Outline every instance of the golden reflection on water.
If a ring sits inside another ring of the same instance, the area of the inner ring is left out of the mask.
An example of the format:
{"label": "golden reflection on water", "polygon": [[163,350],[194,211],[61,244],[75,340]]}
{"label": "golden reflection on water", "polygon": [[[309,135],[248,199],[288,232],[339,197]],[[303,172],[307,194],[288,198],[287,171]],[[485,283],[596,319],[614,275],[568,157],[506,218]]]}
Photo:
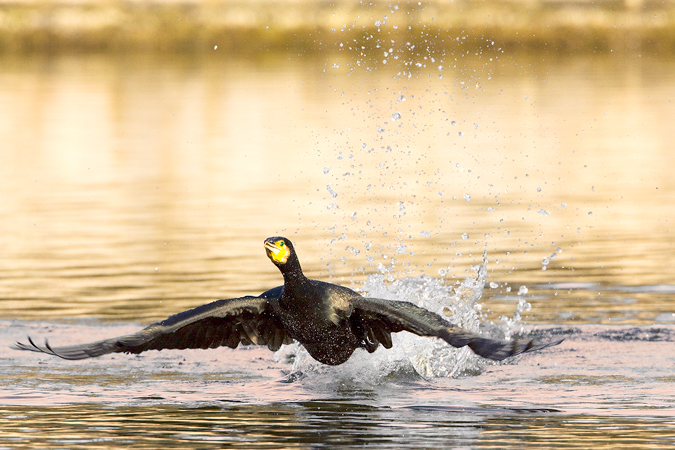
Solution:
{"label": "golden reflection on water", "polygon": [[[561,56],[484,54],[447,58],[441,71],[428,60],[411,78],[397,73],[403,65],[360,67],[342,53],[311,61],[282,54],[252,62],[216,52],[211,55],[167,57],[147,54],[125,55],[3,56],[0,74],[0,216],[0,298],[7,318],[76,317],[92,316],[149,321],[213,299],[256,293],[279,284],[280,277],[261,251],[264,237],[283,233],[295,241],[308,275],[349,284],[395,261],[394,274],[446,273],[450,282],[463,278],[486,249],[491,262],[489,280],[501,285],[486,296],[508,296],[505,309],[511,309],[518,286],[565,282],[587,283],[580,294],[561,289],[558,303],[534,298],[536,321],[552,322],[571,309],[581,317],[586,299],[603,302],[594,285],[671,285],[670,263],[675,185],[671,173],[675,89],[672,60],[610,55],[579,58]],[[671,292],[653,296],[648,288],[626,320],[641,323],[668,311]]]}
{"label": "golden reflection on water", "polygon": [[450,446],[470,446],[474,448],[520,448],[540,445],[570,448],[587,448],[611,442],[614,447],[649,448],[672,443],[673,434],[660,420],[651,418],[616,418],[612,425],[606,426],[605,418],[591,415],[558,415],[554,413],[524,411],[519,414],[503,414],[498,411],[469,416],[461,409],[422,408],[404,409],[374,408],[354,403],[315,402],[306,404],[233,406],[222,408],[130,407],[112,411],[104,406],[88,407],[86,411],[76,406],[67,407],[12,410],[0,407],[0,415],[6,424],[0,432],[2,441],[12,444],[12,448],[50,448],[64,446],[71,448],[86,448],[112,446],[130,446],[134,448],[183,448],[186,444],[193,448],[210,448],[218,444],[238,448],[306,448],[320,442],[329,445],[366,446],[380,448],[395,445],[401,448],[413,448],[410,444],[424,442],[425,448],[446,448]]}
{"label": "golden reflection on water", "polygon": [[[400,76],[404,61],[359,65],[342,53],[311,59],[279,54],[251,62],[216,52],[197,56],[120,55],[0,56],[0,308],[2,312],[0,443],[14,448],[171,447],[308,447],[314,444],[393,447],[454,446],[521,448],[526,445],[586,448],[608,443],[639,449],[672,445],[672,327],[573,329],[568,323],[669,323],[675,291],[670,271],[673,213],[673,60],[634,56],[569,58],[556,55],[452,54],[441,62],[414,56],[422,66]],[[461,280],[487,249],[490,273],[483,301],[488,317],[511,316],[520,296],[532,304],[530,323],[562,323],[563,345],[504,365],[486,366],[480,376],[433,380],[397,379],[379,387],[336,379],[281,384],[289,365],[261,349],[153,352],[137,357],[119,355],[74,363],[9,350],[8,344],[29,334],[62,343],[98,339],[138,330],[138,325],[219,298],[259,292],[280,283],[280,275],[263,254],[262,239],[280,233],[294,239],[308,275],[357,285],[382,262],[397,276],[423,273]],[[91,317],[124,322],[113,326],[81,321]],[[45,323],[9,322],[16,317]],[[528,285],[529,293],[518,296],[520,285]]]}

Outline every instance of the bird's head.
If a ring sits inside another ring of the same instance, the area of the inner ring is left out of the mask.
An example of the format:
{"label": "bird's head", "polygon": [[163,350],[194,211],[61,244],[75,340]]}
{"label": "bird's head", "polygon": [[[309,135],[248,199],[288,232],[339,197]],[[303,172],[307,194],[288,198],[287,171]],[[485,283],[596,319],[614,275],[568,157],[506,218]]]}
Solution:
{"label": "bird's head", "polygon": [[283,237],[271,237],[264,240],[264,245],[267,255],[273,263],[281,268],[283,266],[287,263],[289,259],[294,253],[293,245],[289,240]]}

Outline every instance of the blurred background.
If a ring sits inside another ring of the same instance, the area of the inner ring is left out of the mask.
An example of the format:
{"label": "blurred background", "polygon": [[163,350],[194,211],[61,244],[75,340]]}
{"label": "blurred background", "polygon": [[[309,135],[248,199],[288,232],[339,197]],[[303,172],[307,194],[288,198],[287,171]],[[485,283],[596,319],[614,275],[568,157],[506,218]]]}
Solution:
{"label": "blurred background", "polygon": [[217,45],[221,49],[252,57],[257,53],[298,50],[325,53],[334,52],[339,43],[353,42],[371,51],[382,41],[391,38],[435,49],[456,47],[457,36],[466,45],[479,48],[491,41],[504,48],[533,48],[577,53],[588,51],[619,52],[649,49],[650,53],[672,51],[675,35],[673,12],[675,2],[644,0],[543,0],[503,1],[441,0],[433,2],[400,2],[265,0],[244,1],[212,0],[99,1],[95,0],[2,0],[0,26],[1,46],[4,51],[146,50],[203,52]]}
{"label": "blurred background", "polygon": [[675,2],[669,1],[447,1],[425,2],[227,1],[0,1],[0,7],[0,300],[5,319],[88,318],[151,321],[210,300],[257,293],[281,283],[278,272],[265,257],[261,241],[271,235],[285,235],[295,242],[306,273],[313,277],[359,287],[369,273],[384,274],[391,279],[424,274],[454,283],[466,277],[487,251],[490,315],[507,314],[524,295],[532,304],[531,323],[650,323],[674,321],[672,270],[674,203]]}

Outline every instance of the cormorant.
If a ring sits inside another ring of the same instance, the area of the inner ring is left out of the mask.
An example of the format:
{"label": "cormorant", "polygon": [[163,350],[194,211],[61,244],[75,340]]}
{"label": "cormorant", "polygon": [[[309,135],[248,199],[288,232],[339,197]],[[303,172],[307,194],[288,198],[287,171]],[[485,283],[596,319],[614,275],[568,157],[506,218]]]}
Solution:
{"label": "cormorant", "polygon": [[559,344],[562,340],[546,343],[528,339],[496,340],[456,327],[437,314],[404,301],[393,301],[375,298],[367,298],[352,290],[342,286],[306,278],[302,271],[298,257],[291,242],[284,237],[270,237],[263,242],[267,255],[283,274],[284,284],[255,297],[251,296],[216,301],[172,316],[135,333],[85,344],[53,347],[46,341],[43,347],[36,345],[29,336],[27,344],[17,343],[14,348],[45,353],[71,360],[85,359],[111,353],[124,352],[137,354],[147,350],[230,347],[235,348],[239,345],[265,345],[273,351],[296,340],[304,346],[312,357],[324,364],[338,365],[346,362],[358,347],[373,353],[381,343],[387,349],[392,347],[391,333],[406,331],[422,336],[438,337],[455,347],[469,346],[475,353],[483,357],[498,361],[514,355]]}

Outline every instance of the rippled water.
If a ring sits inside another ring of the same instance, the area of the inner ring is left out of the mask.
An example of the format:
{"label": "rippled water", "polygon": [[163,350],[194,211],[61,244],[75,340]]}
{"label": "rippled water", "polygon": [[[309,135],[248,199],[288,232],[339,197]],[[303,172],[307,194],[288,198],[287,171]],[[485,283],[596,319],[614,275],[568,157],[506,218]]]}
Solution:
{"label": "rippled water", "polygon": [[[525,446],[660,448],[675,443],[674,374],[675,370],[675,288],[671,268],[675,190],[671,174],[675,89],[673,60],[633,56],[488,55],[444,56],[443,70],[421,66],[410,78],[395,67],[364,67],[343,53],[312,58],[279,55],[251,61],[217,54],[192,57],[82,55],[0,57],[0,359],[0,445],[8,448],[177,447],[309,447],[321,444],[383,447],[482,447],[521,448]],[[221,298],[260,293],[282,281],[263,253],[262,239],[282,233],[295,241],[306,274],[391,298],[414,298],[432,309],[448,307],[455,317],[492,335],[534,332],[544,339],[565,336],[562,345],[496,365],[439,346],[432,340],[411,341],[402,335],[393,349],[355,355],[346,365],[331,369],[311,364],[292,348],[275,353],[253,348],[118,355],[72,362],[10,350],[9,345],[30,335],[56,344],[87,341],[129,332],[174,313]],[[486,287],[476,307],[453,302],[452,292],[487,251]],[[446,377],[434,371],[447,356]]]}
{"label": "rippled water", "polygon": [[[258,348],[153,352],[137,357],[121,355],[80,362],[69,362],[2,350],[2,377],[6,384],[0,389],[1,441],[14,447],[83,447],[117,445],[141,447],[209,446],[217,442],[249,448],[343,444],[388,448],[392,446],[437,448],[451,446],[520,448],[524,446],[551,445],[572,448],[586,448],[611,441],[614,447],[659,448],[675,443],[675,395],[672,388],[675,347],[675,328],[671,325],[643,327],[589,325],[570,327],[545,327],[539,331],[543,338],[564,335],[567,340],[558,347],[498,365],[483,366],[480,372],[465,373],[458,378],[423,378],[404,368],[390,374],[380,365],[367,366],[360,355],[340,371],[309,373],[296,382],[286,382],[290,364]],[[53,342],[76,338],[84,340],[131,331],[135,327],[52,324],[2,323],[2,342],[6,343],[17,335],[48,333]],[[372,383],[372,372],[379,372],[378,382]]]}

